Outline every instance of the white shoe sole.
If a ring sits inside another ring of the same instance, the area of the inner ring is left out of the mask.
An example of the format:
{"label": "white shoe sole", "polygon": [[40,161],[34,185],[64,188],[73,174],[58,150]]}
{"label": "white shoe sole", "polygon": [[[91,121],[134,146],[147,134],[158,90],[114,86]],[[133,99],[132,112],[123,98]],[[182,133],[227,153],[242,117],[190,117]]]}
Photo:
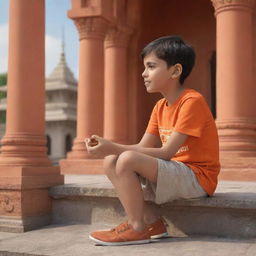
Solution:
{"label": "white shoe sole", "polygon": [[90,235],[89,234],[89,238],[98,244],[102,245],[113,246],[129,245],[144,244],[152,242],[155,240],[157,241],[157,239],[161,238],[166,237],[168,236],[168,232],[153,236],[149,237],[152,239],[142,240],[131,241],[123,242],[105,242],[97,239]]}
{"label": "white shoe sole", "polygon": [[152,239],[157,239],[169,236],[168,232],[167,232],[160,234],[149,237]]}
{"label": "white shoe sole", "polygon": [[130,245],[143,244],[152,242],[151,241],[151,239],[145,240],[130,241],[124,242],[106,242],[99,240],[95,238],[90,235],[89,234],[89,238],[98,244],[102,245],[113,246]]}

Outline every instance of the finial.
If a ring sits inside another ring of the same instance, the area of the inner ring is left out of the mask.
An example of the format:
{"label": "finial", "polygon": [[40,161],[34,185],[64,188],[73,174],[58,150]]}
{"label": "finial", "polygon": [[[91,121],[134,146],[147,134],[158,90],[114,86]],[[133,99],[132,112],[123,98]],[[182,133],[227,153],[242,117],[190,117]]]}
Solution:
{"label": "finial", "polygon": [[62,25],[62,54],[64,54],[65,48],[65,40],[64,29],[64,25]]}

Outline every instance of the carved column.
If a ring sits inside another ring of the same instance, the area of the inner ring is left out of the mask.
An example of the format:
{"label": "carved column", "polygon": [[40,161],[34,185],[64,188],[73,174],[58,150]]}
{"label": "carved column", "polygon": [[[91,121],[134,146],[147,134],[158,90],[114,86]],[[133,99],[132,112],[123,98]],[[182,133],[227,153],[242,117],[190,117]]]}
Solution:
{"label": "carved column", "polygon": [[104,137],[113,141],[125,144],[128,143],[128,99],[127,76],[127,50],[128,40],[131,32],[126,29],[111,28],[108,32],[105,41],[105,84],[104,127]]}
{"label": "carved column", "polygon": [[14,0],[10,0],[9,37],[8,85],[7,102],[7,116],[6,133],[1,141],[0,170],[0,214],[3,221],[0,222],[0,230],[8,229],[10,231],[26,231],[44,225],[49,224],[51,219],[51,200],[48,195],[48,187],[64,183],[58,167],[53,167],[47,155],[45,131],[45,91],[44,82],[45,71],[44,67],[45,57],[45,5],[44,0],[39,1],[29,0],[18,1]]}
{"label": "carved column", "polygon": [[255,102],[256,88],[253,82],[253,41],[252,24],[253,0],[212,0],[214,6],[217,23],[217,125],[219,134],[222,168],[221,177],[227,179],[252,179],[256,179],[256,171],[243,168],[249,164],[255,162],[256,152],[256,115],[255,110],[256,104]]}
{"label": "carved column", "polygon": [[[80,46],[79,65],[78,97],[77,102],[77,133],[72,150],[68,155],[66,159],[60,161],[61,169],[62,173],[94,173],[102,171],[102,159],[97,159],[92,155],[88,154],[85,146],[84,139],[94,134],[101,136],[103,136],[104,108],[104,40],[108,25],[108,21],[101,14],[100,16],[101,8],[96,4],[100,4],[100,2],[90,2],[80,1],[72,1],[73,6],[68,14],[69,18],[73,19],[79,33]],[[95,4],[95,6],[90,5]]]}
{"label": "carved column", "polygon": [[68,156],[68,158],[84,159],[85,158],[93,158],[93,156],[88,154],[85,147],[84,139],[94,134],[103,135],[104,87],[104,50],[103,46],[105,34],[107,27],[107,23],[103,18],[90,17],[86,18],[75,19],[75,23],[79,32],[80,38],[79,72],[79,74],[77,108],[77,134],[72,151]]}

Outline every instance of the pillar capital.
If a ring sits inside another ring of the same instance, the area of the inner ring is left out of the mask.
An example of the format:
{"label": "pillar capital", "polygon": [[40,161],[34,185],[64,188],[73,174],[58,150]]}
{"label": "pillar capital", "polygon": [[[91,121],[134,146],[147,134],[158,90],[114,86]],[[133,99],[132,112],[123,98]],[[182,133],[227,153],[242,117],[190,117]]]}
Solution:
{"label": "pillar capital", "polygon": [[129,38],[132,33],[132,29],[128,27],[113,27],[113,26],[109,28],[107,32],[104,44],[105,48],[112,47],[119,47],[126,48],[128,45]]}
{"label": "pillar capital", "polygon": [[255,0],[211,0],[213,5],[215,9],[215,15],[223,11],[225,11],[237,9],[251,12],[253,11],[254,1]]}
{"label": "pillar capital", "polygon": [[94,39],[98,39],[103,40],[105,36],[108,27],[108,23],[104,18],[100,17],[85,17],[81,18],[78,18],[74,19],[74,21],[79,33],[79,38],[80,40],[85,39],[89,39],[87,38]]}

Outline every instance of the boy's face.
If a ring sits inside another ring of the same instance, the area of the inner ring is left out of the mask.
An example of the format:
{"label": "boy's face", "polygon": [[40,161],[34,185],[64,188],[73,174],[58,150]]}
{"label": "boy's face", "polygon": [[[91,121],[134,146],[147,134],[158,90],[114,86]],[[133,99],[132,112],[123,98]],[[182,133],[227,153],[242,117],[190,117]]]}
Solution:
{"label": "boy's face", "polygon": [[167,64],[164,60],[160,59],[152,52],[144,58],[143,62],[144,62],[145,69],[143,73],[142,72],[142,76],[144,79],[144,83],[148,92],[151,93],[160,92],[160,93],[164,91],[168,88],[170,88],[170,84],[173,81],[172,74],[174,70],[174,66],[170,66],[168,69]]}

